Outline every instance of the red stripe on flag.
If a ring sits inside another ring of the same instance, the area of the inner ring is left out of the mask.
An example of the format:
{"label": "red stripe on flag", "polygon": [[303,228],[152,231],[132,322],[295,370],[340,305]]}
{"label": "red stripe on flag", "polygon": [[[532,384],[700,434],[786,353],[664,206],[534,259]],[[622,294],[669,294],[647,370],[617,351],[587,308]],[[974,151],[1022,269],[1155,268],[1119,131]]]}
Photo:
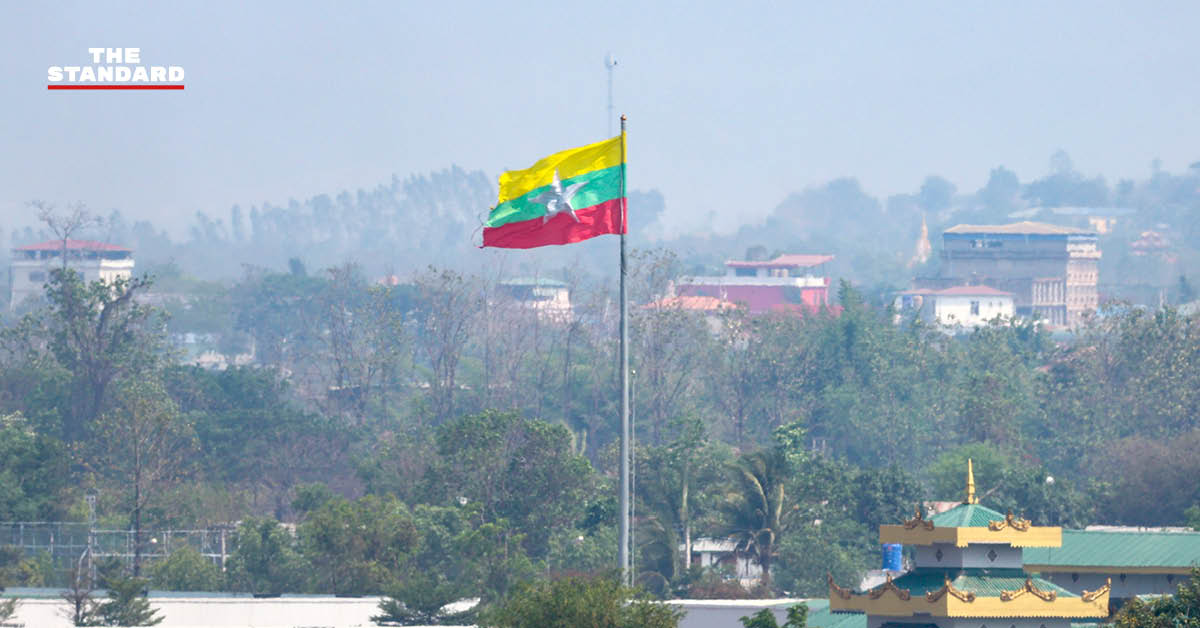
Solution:
{"label": "red stripe on flag", "polygon": [[542,246],[568,244],[607,234],[620,234],[625,232],[622,214],[624,199],[617,198],[586,208],[575,210],[578,222],[565,214],[558,214],[543,225],[543,219],[539,218],[511,223],[483,230],[483,246],[503,248],[533,248]]}

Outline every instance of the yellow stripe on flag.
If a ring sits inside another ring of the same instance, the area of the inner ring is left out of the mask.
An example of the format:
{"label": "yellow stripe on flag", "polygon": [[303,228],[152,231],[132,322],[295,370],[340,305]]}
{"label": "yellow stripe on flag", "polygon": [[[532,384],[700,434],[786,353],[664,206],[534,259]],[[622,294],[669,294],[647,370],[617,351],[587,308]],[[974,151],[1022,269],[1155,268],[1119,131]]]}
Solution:
{"label": "yellow stripe on flag", "polygon": [[564,150],[542,159],[527,169],[504,172],[499,179],[500,188],[497,205],[522,196],[533,190],[550,184],[557,169],[560,180],[565,180],[582,174],[622,164],[622,136],[617,136],[610,139],[581,147]]}

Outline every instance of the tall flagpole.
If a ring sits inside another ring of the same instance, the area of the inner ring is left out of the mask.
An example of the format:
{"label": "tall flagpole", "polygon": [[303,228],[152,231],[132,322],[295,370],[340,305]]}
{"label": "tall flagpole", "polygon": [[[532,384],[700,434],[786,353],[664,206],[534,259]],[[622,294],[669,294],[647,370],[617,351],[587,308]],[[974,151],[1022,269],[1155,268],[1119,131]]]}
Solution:
{"label": "tall flagpole", "polygon": [[631,436],[630,421],[630,390],[628,340],[628,320],[626,238],[628,218],[627,214],[625,149],[626,118],[623,114],[620,119],[622,176],[621,181],[620,279],[619,299],[620,311],[620,331],[621,411],[620,462],[619,473],[620,490],[619,541],[619,559],[622,581],[627,585],[633,584],[630,558],[631,506],[630,483]]}

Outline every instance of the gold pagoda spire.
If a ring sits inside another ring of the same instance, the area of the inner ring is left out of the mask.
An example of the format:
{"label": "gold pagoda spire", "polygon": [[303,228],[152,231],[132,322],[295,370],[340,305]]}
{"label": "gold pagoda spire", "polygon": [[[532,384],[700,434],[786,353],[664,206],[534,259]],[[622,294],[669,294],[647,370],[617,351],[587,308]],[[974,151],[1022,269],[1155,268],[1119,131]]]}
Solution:
{"label": "gold pagoda spire", "polygon": [[968,457],[967,482],[967,487],[966,498],[963,503],[966,504],[978,504],[978,499],[975,494],[975,481],[973,471],[973,465],[972,460]]}

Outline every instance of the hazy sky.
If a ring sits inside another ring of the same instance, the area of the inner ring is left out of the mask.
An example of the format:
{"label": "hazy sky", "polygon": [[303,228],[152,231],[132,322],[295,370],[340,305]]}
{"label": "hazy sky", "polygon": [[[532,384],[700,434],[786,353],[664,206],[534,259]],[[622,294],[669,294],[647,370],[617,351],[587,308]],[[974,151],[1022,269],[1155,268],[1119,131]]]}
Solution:
{"label": "hazy sky", "polygon": [[[149,217],[178,233],[198,209],[226,219],[230,208],[361,187],[456,164],[494,176],[562,148],[598,140],[606,134],[604,53],[616,55],[616,106],[630,117],[630,187],[662,190],[672,231],[707,230],[710,211],[718,213],[718,229],[761,218],[790,192],[843,175],[856,176],[870,192],[881,195],[915,190],[925,175],[940,173],[968,192],[981,186],[991,168],[1004,164],[1026,180],[1045,174],[1051,153],[1064,148],[1081,171],[1110,178],[1144,177],[1154,157],[1174,171],[1200,159],[1200,45],[1195,38],[1200,3],[1008,2],[752,3],[730,2],[365,2],[0,3],[0,228],[31,222],[26,200],[85,201],[95,210],[119,208],[131,217]],[[184,65],[187,86],[184,92],[48,92],[47,66],[88,64],[87,47],[141,47],[143,64]]]}

